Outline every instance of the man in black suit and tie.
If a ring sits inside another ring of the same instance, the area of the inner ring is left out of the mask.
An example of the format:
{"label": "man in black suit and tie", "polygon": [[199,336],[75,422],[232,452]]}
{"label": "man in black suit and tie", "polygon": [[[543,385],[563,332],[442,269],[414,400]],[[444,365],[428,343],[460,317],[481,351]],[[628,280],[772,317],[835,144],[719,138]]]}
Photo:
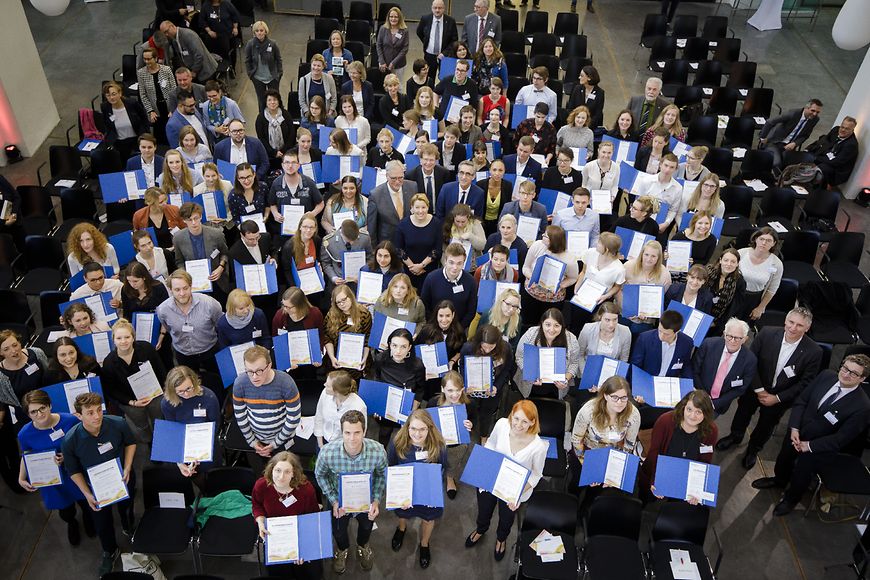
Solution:
{"label": "man in black suit and tie", "polygon": [[795,109],[781,115],[769,119],[762,128],[759,134],[759,149],[763,149],[772,153],[774,158],[774,168],[780,168],[782,164],[782,156],[785,151],[793,151],[799,149],[812,132],[818,122],[818,118],[823,106],[822,102],[817,99],[811,99],[803,109]]}
{"label": "man in black suit and tie", "polygon": [[831,463],[837,454],[863,433],[870,421],[870,400],[860,384],[870,375],[870,356],[860,354],[847,356],[836,373],[831,370],[824,370],[804,391],[793,407],[789,421],[789,436],[785,438],[775,464],[774,476],[757,479],[751,483],[755,489],[786,488],[782,497],[772,512],[776,516],[785,515],[792,511],[810,485],[816,473]]}
{"label": "man in black suit and tie", "polygon": [[756,374],[757,358],[749,348],[743,346],[748,338],[749,326],[746,322],[736,318],[732,318],[726,323],[722,337],[710,337],[705,339],[693,357],[694,376],[695,388],[703,390],[710,394],[717,416],[726,413],[732,401],[744,394]]}
{"label": "man in black suit and tie", "polygon": [[[275,258],[271,254],[271,241],[268,234],[264,235],[260,232],[258,224],[251,220],[246,220],[239,225],[240,238],[227,250],[234,278],[236,261],[243,266],[248,265],[259,265],[269,263],[277,265]],[[251,296],[255,306],[261,309],[270,321],[277,309],[277,294],[267,295]],[[235,282],[236,287],[240,287],[241,283],[237,278]]]}
{"label": "man in black suit and tie", "polygon": [[740,444],[755,412],[759,410],[759,419],[751,435],[742,463],[744,469],[751,469],[757,461],[757,455],[769,439],[780,419],[805,388],[818,373],[821,365],[822,351],[818,344],[806,335],[812,323],[812,314],[807,308],[797,307],[790,311],[786,318],[784,328],[763,327],[756,336],[750,347],[758,360],[758,371],[752,386],[753,390],[745,393],[740,397],[735,415],[732,421],[730,434],[719,441],[716,446],[718,450],[724,451]]}
{"label": "man in black suit and tie", "polygon": [[416,183],[416,191],[425,193],[430,202],[430,207],[433,213],[436,205],[437,195],[443,185],[451,180],[451,171],[438,164],[440,154],[437,145],[429,143],[421,146],[418,150],[420,165],[406,172],[405,179]]}
{"label": "man in black suit and tie", "polygon": [[443,0],[433,0],[431,7],[431,13],[422,16],[416,30],[417,35],[423,45],[424,58],[429,66],[429,78],[433,80],[438,79],[437,70],[445,48],[458,41],[458,31],[455,19],[445,13],[445,4]]}
{"label": "man in black suit and tie", "polygon": [[815,155],[814,162],[823,174],[825,184],[835,186],[847,182],[853,170],[858,157],[858,143],[854,134],[857,122],[853,117],[845,116],[839,126],[832,128],[829,133],[821,137],[806,149]]}

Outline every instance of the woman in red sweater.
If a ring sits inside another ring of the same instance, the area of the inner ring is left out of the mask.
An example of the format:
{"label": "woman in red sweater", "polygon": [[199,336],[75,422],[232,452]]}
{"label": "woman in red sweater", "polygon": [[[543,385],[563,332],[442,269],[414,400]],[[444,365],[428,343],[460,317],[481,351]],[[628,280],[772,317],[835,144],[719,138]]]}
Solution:
{"label": "woman in red sweater", "polygon": [[[252,513],[258,525],[260,538],[264,539],[269,532],[266,528],[266,518],[303,515],[320,511],[314,487],[304,474],[299,457],[290,452],[282,451],[271,458],[265,468],[263,476],[256,481],[252,493]],[[295,564],[278,564],[267,567],[268,575],[301,580],[312,580],[322,578],[322,561],[300,561]]]}
{"label": "woman in red sweater", "polygon": [[[663,497],[656,494],[654,482],[658,456],[664,455],[708,463],[712,462],[713,449],[718,437],[718,430],[715,421],[715,414],[712,402],[707,392],[697,389],[686,394],[673,410],[659,417],[653,428],[650,447],[641,467],[639,487],[641,499],[647,502]],[[688,502],[696,505],[699,501],[692,497]]]}

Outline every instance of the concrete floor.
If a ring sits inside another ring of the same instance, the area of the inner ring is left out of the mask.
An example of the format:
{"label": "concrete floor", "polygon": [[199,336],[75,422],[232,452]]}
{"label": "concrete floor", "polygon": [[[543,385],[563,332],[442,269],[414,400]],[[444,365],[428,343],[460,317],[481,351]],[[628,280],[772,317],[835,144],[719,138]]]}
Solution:
{"label": "concrete floor", "polygon": [[[846,519],[856,510],[836,509],[824,519],[848,521],[824,523],[817,512],[804,519],[799,514],[773,519],[770,511],[777,498],[769,491],[758,492],[749,486],[754,478],[770,474],[783,431],[782,427],[752,472],[746,473],[739,464],[739,452],[716,455],[722,470],[720,505],[713,513],[713,523],[724,543],[725,555],[719,576],[723,579],[847,579],[855,576],[843,567],[825,573],[824,566],[847,561],[857,538],[853,522]],[[98,92],[101,80],[110,78],[123,53],[129,53],[143,26],[154,16],[153,3],[147,0],[113,0],[89,5],[74,0],[64,17],[44,18],[24,2],[62,122],[34,157],[0,171],[15,184],[36,183],[36,167],[47,159],[47,145],[65,143],[65,128],[75,123],[78,108],[86,106]],[[844,52],[833,46],[829,32],[837,11],[824,9],[813,31],[808,21],[791,21],[780,31],[761,33],[743,24],[749,13],[743,10],[734,15],[731,25],[751,60],[759,61],[758,73],[776,92],[776,101],[785,108],[797,107],[813,96],[825,102],[819,133],[837,122],[835,116],[864,54]],[[67,546],[64,525],[55,514],[46,514],[36,496],[14,496],[4,487],[0,489],[0,525],[6,534],[0,545],[1,577],[40,580],[94,577],[100,551],[96,540],[84,539],[78,549]],[[608,96],[605,119],[608,124],[632,94],[639,94],[644,82],[645,50],[633,58],[644,13],[658,11],[655,2],[600,0],[595,14],[587,15],[584,27]],[[472,528],[476,510],[472,491],[464,487],[455,501],[450,502],[433,538],[433,563],[425,576],[505,578],[513,571],[509,558],[497,565],[491,558],[493,532],[478,548],[466,552],[461,541]],[[370,578],[399,578],[410,572],[420,572],[416,562],[417,532],[410,530],[401,553],[392,554],[388,545],[395,525],[392,513],[379,517],[380,530],[373,535],[376,564]],[[286,73],[280,91],[286,95],[314,23],[310,17],[264,14],[283,53]],[[236,580],[257,576],[256,563],[234,559],[206,560],[205,572]],[[240,80],[230,87],[231,93],[251,122],[257,116],[256,102],[250,82]],[[190,556],[164,559],[163,571],[170,577],[193,572]],[[868,211],[846,201],[843,207],[853,215],[853,230],[868,231]],[[679,12],[706,15],[714,13],[715,5],[683,3]],[[568,1],[543,0],[541,8],[555,12],[568,9]],[[346,577],[363,577],[352,556]],[[719,419],[720,433],[727,434],[731,415]],[[410,59],[420,56],[420,44],[413,39]],[[645,528],[652,526],[653,513],[645,517]],[[867,255],[862,265],[870,272]]]}

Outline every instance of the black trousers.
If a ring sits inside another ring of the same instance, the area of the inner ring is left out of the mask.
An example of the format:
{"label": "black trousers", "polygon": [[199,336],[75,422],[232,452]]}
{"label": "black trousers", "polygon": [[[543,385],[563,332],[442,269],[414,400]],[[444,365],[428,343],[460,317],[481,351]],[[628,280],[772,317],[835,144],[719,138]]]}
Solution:
{"label": "black trousers", "polygon": [[805,492],[810,486],[816,473],[835,459],[837,453],[800,453],[792,446],[790,437],[787,433],[783,440],[782,446],[776,460],[774,471],[774,476],[777,483],[786,487],[784,497],[787,502],[795,504],[799,502]]}
{"label": "black trousers", "polygon": [[73,503],[66,507],[58,510],[58,514],[62,521],[66,522],[69,525],[73,525],[77,523],[76,518],[76,505],[78,504],[82,512],[82,518],[84,527],[86,531],[90,530],[94,530],[94,524],[92,514],[94,513],[90,508],[88,504],[85,500],[80,500],[80,501]]}
{"label": "black trousers", "polygon": [[771,436],[774,429],[789,408],[781,403],[769,407],[761,405],[758,401],[756,394],[753,390],[749,390],[739,398],[735,415],[732,421],[730,433],[742,439],[756,410],[759,412],[759,419],[750,436],[749,443],[749,448],[760,451]]}
{"label": "black trousers", "polygon": [[278,90],[279,86],[279,81],[274,79],[268,83],[264,83],[252,77],[251,76],[251,81],[254,87],[258,102],[258,111],[262,112],[265,108],[266,104],[265,103],[266,96],[265,94],[267,89]]}
{"label": "black trousers", "polygon": [[131,527],[134,522],[135,480],[135,472],[131,471],[130,479],[127,485],[129,498],[96,511],[91,510],[90,514],[103,551],[113,553],[118,547],[115,532],[113,511],[117,508],[123,527]]}
{"label": "black trousers", "polygon": [[216,361],[215,356],[218,349],[217,345],[202,353],[194,355],[186,355],[174,350],[176,360],[179,365],[185,365],[198,372],[205,371],[215,373],[219,372]]}
{"label": "black trousers", "polygon": [[677,9],[680,0],[662,0],[661,7],[661,14],[667,16],[668,23],[671,22]]}
{"label": "black trousers", "polygon": [[428,78],[434,80],[432,81],[437,81],[437,73],[439,65],[439,61],[436,55],[432,55],[424,50],[424,59],[429,66]]}
{"label": "black trousers", "polygon": [[339,550],[344,550],[349,548],[350,544],[348,529],[349,525],[351,519],[356,519],[358,524],[357,537],[357,546],[362,547],[368,544],[373,527],[374,522],[369,520],[367,512],[358,514],[349,514],[337,519],[333,517],[332,522],[333,534]]}
{"label": "black trousers", "polygon": [[476,522],[476,530],[478,534],[483,534],[489,529],[493,513],[498,506],[498,521],[496,535],[497,541],[504,542],[509,535],[515,518],[515,512],[510,509],[506,503],[487,491],[479,491],[477,495],[478,511]]}

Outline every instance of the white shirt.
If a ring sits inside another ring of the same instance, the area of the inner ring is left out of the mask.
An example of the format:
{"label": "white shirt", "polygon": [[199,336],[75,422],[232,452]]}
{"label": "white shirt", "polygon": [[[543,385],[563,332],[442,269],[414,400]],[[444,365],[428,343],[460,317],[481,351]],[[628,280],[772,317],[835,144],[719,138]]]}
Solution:
{"label": "white shirt", "polygon": [[110,119],[114,124],[117,134],[117,139],[126,139],[133,138],[137,136],[125,107],[123,106],[118,109],[113,108]]}
{"label": "white shirt", "polygon": [[155,167],[154,160],[147,162],[143,159],[141,159],[141,166],[145,177],[146,183],[148,187],[155,187]]}
{"label": "white shirt", "polygon": [[661,341],[662,356],[661,359],[661,366],[657,376],[666,376],[671,367],[671,365],[675,351],[677,341],[676,339],[670,344],[664,341]]}
{"label": "white shirt", "polygon": [[510,433],[511,429],[509,419],[501,418],[496,423],[485,446],[486,447],[507,456],[529,470],[530,474],[527,481],[529,489],[525,490],[519,501],[524,502],[531,496],[533,489],[541,479],[547,451],[549,446],[546,441],[537,436],[524,448],[516,453],[512,452],[510,444]]}
{"label": "white shirt", "polygon": [[682,197],[682,186],[672,177],[668,183],[662,183],[658,177],[640,184],[635,193],[639,196],[645,195],[649,195],[669,204],[667,215],[665,222],[669,223],[674,220]]}
{"label": "white shirt", "polygon": [[195,130],[199,136],[202,143],[209,143],[208,136],[204,127],[196,115],[189,115],[183,114],[179,112],[188,122]]}
{"label": "white shirt", "polygon": [[850,388],[842,387],[838,380],[822,397],[819,402],[819,406],[816,408],[821,408],[822,405],[826,403],[828,398],[832,396],[836,391],[837,389],[841,389],[837,397],[830,403],[835,403],[858,388],[858,386]]}
{"label": "white shirt", "polygon": [[773,379],[773,386],[775,386],[778,378],[782,372],[787,362],[793,354],[801,341],[799,340],[794,343],[788,343],[784,336],[781,345]]}
{"label": "white shirt", "polygon": [[598,259],[600,255],[597,249],[593,247],[588,249],[583,255],[582,260],[586,268],[585,277],[593,280],[603,285],[610,290],[616,283],[620,285],[625,283],[625,269],[623,264],[618,260],[614,260],[604,268],[600,270],[598,268]]}
{"label": "white shirt", "polygon": [[254,259],[257,264],[263,264],[262,253],[260,250],[258,243],[253,246],[250,246],[246,244],[243,244],[245,248],[251,255]]}
{"label": "white shirt", "polygon": [[367,408],[365,402],[355,393],[351,393],[341,404],[337,406],[333,397],[323,390],[317,404],[313,432],[315,436],[321,437],[327,442],[341,440],[341,431],[340,418],[349,410],[358,410],[367,418]]}
{"label": "white shirt", "polygon": [[248,161],[245,143],[244,139],[241,144],[237,145],[236,143],[231,141],[230,150],[230,164],[237,165],[241,163],[245,163]]}
{"label": "white shirt", "polygon": [[123,287],[123,283],[116,279],[110,278],[105,278],[102,290],[94,292],[86,283],[74,291],[73,291],[70,297],[70,300],[75,300],[81,298],[93,296],[105,292],[110,292],[112,296],[112,299],[120,301],[121,299],[121,291]]}
{"label": "white shirt", "polygon": [[[444,25],[443,16],[439,18],[433,16],[432,27],[430,31],[430,37],[426,47],[426,52],[430,54],[437,55],[440,51],[435,51],[436,40],[442,51],[444,48],[442,42],[444,30]],[[439,33],[436,39],[435,32],[437,29]]]}

